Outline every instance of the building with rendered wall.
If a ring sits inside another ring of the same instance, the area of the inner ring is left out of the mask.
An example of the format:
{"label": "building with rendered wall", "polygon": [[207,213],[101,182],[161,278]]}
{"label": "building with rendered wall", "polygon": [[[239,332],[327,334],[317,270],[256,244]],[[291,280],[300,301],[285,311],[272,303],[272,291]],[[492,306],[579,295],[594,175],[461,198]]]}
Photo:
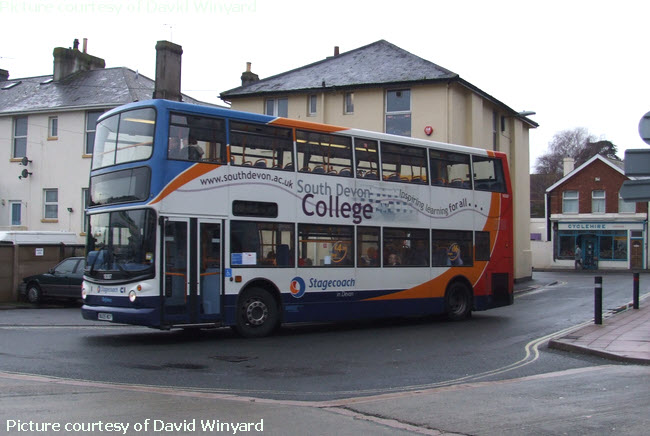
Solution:
{"label": "building with rendered wall", "polygon": [[514,194],[515,278],[522,279],[532,276],[532,266],[529,227],[530,221],[529,130],[538,126],[535,122],[463,79],[457,74],[408,52],[384,40],[344,53],[335,48],[334,55],[321,61],[261,80],[250,70],[250,63],[242,76],[242,86],[221,93],[221,98],[230,104],[233,109],[408,136],[501,151],[508,155]]}
{"label": "building with rendered wall", "polygon": [[[105,61],[86,52],[85,43],[81,51],[76,40],[73,48],[54,48],[53,73],[41,76],[11,79],[7,70],[0,70],[0,150],[3,154],[0,158],[0,230],[66,231],[76,233],[79,243],[85,243],[85,211],[96,119],[105,111],[127,103],[153,98],[154,81],[126,67],[105,68]],[[183,95],[184,101],[199,102]]]}

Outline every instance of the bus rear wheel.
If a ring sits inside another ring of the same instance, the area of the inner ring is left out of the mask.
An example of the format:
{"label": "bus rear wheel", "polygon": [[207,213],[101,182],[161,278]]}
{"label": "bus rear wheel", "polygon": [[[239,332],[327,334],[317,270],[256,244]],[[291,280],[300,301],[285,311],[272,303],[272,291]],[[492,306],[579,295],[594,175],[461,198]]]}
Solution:
{"label": "bus rear wheel", "polygon": [[472,295],[470,290],[466,284],[460,281],[456,281],[450,285],[446,293],[445,300],[446,312],[449,319],[453,321],[457,321],[466,319],[470,317],[472,308]]}
{"label": "bus rear wheel", "polygon": [[236,330],[241,336],[251,338],[268,336],[279,325],[279,314],[278,307],[274,298],[270,293],[260,288],[252,288],[247,290],[240,296],[237,311]]}

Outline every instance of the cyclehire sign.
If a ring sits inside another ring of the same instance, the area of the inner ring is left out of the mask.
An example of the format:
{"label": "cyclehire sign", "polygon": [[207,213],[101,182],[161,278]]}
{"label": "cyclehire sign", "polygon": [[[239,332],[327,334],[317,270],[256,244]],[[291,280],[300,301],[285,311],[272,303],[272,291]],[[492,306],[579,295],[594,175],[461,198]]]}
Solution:
{"label": "cyclehire sign", "polygon": [[643,230],[643,223],[558,223],[558,230],[576,230],[589,231],[612,230]]}

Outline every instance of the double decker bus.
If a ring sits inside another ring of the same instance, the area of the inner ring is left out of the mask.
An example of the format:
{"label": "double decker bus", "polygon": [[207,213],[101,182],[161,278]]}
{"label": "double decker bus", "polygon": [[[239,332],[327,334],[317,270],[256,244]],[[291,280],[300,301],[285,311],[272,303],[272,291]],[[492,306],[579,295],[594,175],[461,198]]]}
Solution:
{"label": "double decker bus", "polygon": [[165,100],[149,100],[126,105],[102,114],[97,124],[89,192],[87,257],[82,290],[84,319],[148,326],[161,329],[231,326],[246,338],[268,335],[282,323],[332,321],[395,316],[446,314],[453,320],[466,318],[472,312],[513,304],[512,194],[506,156],[502,153],[456,145]]}

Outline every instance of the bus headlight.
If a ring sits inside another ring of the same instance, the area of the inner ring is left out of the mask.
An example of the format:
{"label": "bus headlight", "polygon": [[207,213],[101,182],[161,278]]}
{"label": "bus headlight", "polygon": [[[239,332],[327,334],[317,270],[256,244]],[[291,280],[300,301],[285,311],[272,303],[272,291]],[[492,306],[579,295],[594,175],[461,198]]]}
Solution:
{"label": "bus headlight", "polygon": [[132,289],[129,293],[129,299],[132,303],[136,300],[137,296],[135,291],[133,290]]}

